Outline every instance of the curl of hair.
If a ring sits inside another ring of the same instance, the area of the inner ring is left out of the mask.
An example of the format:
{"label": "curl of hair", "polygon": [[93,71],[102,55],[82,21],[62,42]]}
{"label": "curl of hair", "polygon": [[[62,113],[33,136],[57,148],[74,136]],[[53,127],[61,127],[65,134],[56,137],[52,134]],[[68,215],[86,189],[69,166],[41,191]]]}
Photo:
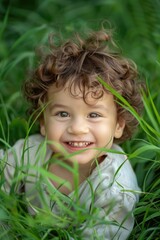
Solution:
{"label": "curl of hair", "polygon": [[[136,110],[139,115],[142,111],[143,107],[140,91],[144,84],[139,81],[139,77],[136,66],[132,61],[122,56],[112,40],[112,36],[103,30],[91,33],[87,38],[82,38],[78,35],[74,38],[65,42],[59,46],[55,45],[53,39],[50,39],[50,52],[43,58],[41,62],[31,75],[30,79],[25,82],[24,87],[24,95],[31,104],[31,112],[37,111],[39,108],[39,102],[46,102],[48,90],[54,83],[58,90],[63,88],[68,84],[70,92],[74,97],[78,97],[75,90],[78,87],[82,93],[84,101],[87,102],[87,97],[90,92],[95,99],[101,98],[106,90],[104,86],[97,80],[97,76],[101,78],[126,99],[131,106]],[[117,104],[117,108],[118,118],[124,118],[126,125],[122,137],[118,140],[123,141],[131,137],[138,124],[138,122],[132,114],[119,104]]]}

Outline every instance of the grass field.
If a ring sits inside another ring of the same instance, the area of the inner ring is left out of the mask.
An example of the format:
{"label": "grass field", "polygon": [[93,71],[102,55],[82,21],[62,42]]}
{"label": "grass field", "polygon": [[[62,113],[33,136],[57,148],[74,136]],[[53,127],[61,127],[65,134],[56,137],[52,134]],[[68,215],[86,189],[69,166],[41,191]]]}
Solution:
{"label": "grass field", "polygon": [[[128,153],[132,164],[137,176],[139,184],[143,192],[134,213],[136,218],[135,226],[129,240],[160,240],[160,135],[160,16],[159,12],[160,6],[160,1],[142,0],[103,0],[99,1],[89,0],[66,1],[50,0],[42,1],[38,0],[26,1],[1,1],[0,2],[0,117],[0,148],[11,147],[19,138],[25,137],[27,133],[31,134],[37,132],[37,126],[35,125],[29,130],[28,118],[26,114],[27,105],[23,98],[21,91],[22,84],[27,77],[27,73],[33,68],[37,61],[35,54],[35,50],[39,46],[47,43],[49,33],[59,33],[66,38],[76,31],[86,31],[91,28],[96,30],[103,20],[107,20],[105,26],[110,22],[112,27],[115,31],[114,37],[117,43],[122,49],[125,56],[133,59],[136,63],[141,74],[141,78],[147,82],[148,94],[143,96],[145,109],[142,118],[139,118],[140,126],[134,137],[123,145],[124,150]],[[20,207],[22,199],[20,199],[13,193],[9,196],[0,191],[0,239],[4,240],[21,239],[46,239],[66,239],[72,233],[73,229],[72,223],[68,229],[68,219],[53,217],[47,209],[45,213],[40,211],[38,217],[34,219],[26,213],[24,207]],[[71,213],[71,217],[70,222],[81,222],[87,213],[83,213],[80,208],[78,218]],[[78,232],[75,232],[75,239],[77,239]],[[23,202],[23,206],[28,203]]]}

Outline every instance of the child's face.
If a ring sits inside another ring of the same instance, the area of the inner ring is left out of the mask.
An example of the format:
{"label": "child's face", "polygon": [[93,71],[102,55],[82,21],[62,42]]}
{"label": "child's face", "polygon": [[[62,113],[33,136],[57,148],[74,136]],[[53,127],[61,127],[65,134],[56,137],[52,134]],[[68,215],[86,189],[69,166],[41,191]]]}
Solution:
{"label": "child's face", "polygon": [[[43,136],[47,136],[47,140],[53,141],[61,145],[68,153],[72,153],[76,151],[81,150],[88,149],[80,153],[69,159],[71,161],[76,160],[80,164],[88,164],[92,162],[96,157],[102,155],[101,151],[96,148],[104,148],[102,147],[111,148],[114,138],[120,138],[123,132],[124,126],[125,125],[124,120],[117,121],[117,112],[113,97],[111,94],[104,93],[103,97],[97,100],[96,100],[89,95],[87,101],[90,105],[86,104],[82,98],[75,98],[71,95],[67,89],[54,92],[56,86],[52,86],[48,93],[48,99],[49,103],[44,112],[44,119],[41,120],[40,127],[41,133]],[[54,145],[49,145],[54,152],[60,152],[59,148]]]}

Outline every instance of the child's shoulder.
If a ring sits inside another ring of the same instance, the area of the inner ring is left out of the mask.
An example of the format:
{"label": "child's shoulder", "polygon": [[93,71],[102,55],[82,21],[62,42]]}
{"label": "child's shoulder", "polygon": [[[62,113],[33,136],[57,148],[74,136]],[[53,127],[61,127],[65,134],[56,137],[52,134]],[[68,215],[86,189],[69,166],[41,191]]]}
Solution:
{"label": "child's shoulder", "polygon": [[25,155],[35,156],[38,155],[40,156],[42,152],[46,152],[47,150],[47,145],[44,137],[40,134],[35,134],[31,135],[26,137],[27,138],[21,139],[15,144],[18,145],[19,145],[19,149],[22,153],[23,151]]}
{"label": "child's shoulder", "polygon": [[[113,144],[111,151],[112,149],[112,151],[108,153],[108,158],[110,163],[110,167],[112,168],[114,176],[114,178],[118,184],[129,190],[130,189],[139,190],[138,184],[137,183],[137,179],[131,164],[126,154],[120,146],[116,144]],[[107,163],[107,159],[106,157],[106,161]],[[107,171],[107,168],[106,169]]]}
{"label": "child's shoulder", "polygon": [[29,145],[30,146],[38,145],[44,142],[44,137],[40,134],[32,134],[34,135],[30,135],[27,139],[26,137],[27,142]]}
{"label": "child's shoulder", "polygon": [[121,204],[126,204],[128,207],[128,205],[133,206],[134,203],[138,201],[139,197],[140,188],[138,186],[137,179],[132,167],[132,166],[127,156],[121,147],[115,144],[113,144],[112,148],[108,150],[107,149],[106,156],[103,162],[98,165],[92,173],[91,178],[90,178],[93,184],[94,189],[96,189],[97,196],[97,203],[100,204],[105,205],[108,197],[108,200],[115,199]]}
{"label": "child's shoulder", "polygon": [[24,138],[19,139],[13,146],[12,148],[18,148],[22,149],[20,148],[32,147],[40,145],[44,140],[44,137],[39,134],[32,134],[34,135],[27,136]]}
{"label": "child's shoulder", "polygon": [[[43,137],[39,134],[35,134],[33,135],[27,136],[24,138],[20,139],[10,148],[6,151],[7,157],[9,162],[16,162],[20,164],[22,159],[28,159],[28,157],[31,159],[35,159],[35,157],[41,150],[41,149],[45,144],[44,137]],[[5,153],[3,150],[3,154],[5,157]]]}

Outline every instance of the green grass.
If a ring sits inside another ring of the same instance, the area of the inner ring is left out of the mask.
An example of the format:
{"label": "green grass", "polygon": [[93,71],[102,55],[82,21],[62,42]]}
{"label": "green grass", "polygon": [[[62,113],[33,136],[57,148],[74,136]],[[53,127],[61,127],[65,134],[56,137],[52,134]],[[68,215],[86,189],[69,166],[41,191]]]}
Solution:
{"label": "green grass", "polygon": [[[4,1],[0,1],[0,13],[1,17],[0,24],[0,112],[0,148],[7,148],[13,145],[18,139],[30,134],[37,132],[38,128],[35,124],[30,128],[29,120],[25,112],[27,105],[22,96],[21,91],[21,87],[26,77],[26,73],[32,69],[37,61],[34,52],[38,45],[42,45],[47,42],[48,34],[52,32],[58,32],[66,38],[76,30],[82,31],[90,28],[97,29],[101,20],[106,19],[110,21],[116,32],[114,36],[117,40],[117,44],[121,46],[125,55],[135,60],[141,73],[141,77],[144,78],[148,86],[148,95],[144,97],[144,103],[145,109],[143,117],[136,116],[140,123],[140,127],[132,139],[123,144],[123,148],[128,154],[137,176],[139,184],[142,190],[140,200],[134,212],[136,219],[135,225],[129,240],[159,240],[160,226],[160,181],[159,177],[160,165],[160,94],[159,86],[160,80],[160,17],[159,12],[160,6],[160,2],[148,0],[144,1],[140,0],[130,1],[125,0],[79,1],[64,0],[60,1],[52,0],[43,1],[37,0],[24,2],[16,0],[8,4]],[[27,214],[25,206],[29,205],[24,195],[20,196],[15,195],[13,190],[12,194],[8,195],[1,191],[0,194],[0,239],[4,240],[21,239],[42,239],[46,240],[51,239],[65,239],[70,235],[76,239],[78,239],[79,230],[75,230],[74,225],[78,225],[86,218],[91,225],[96,219],[92,219],[84,209],[70,201],[69,204],[76,209],[77,215],[76,215],[62,203],[69,200],[55,194],[56,201],[59,201],[60,207],[66,212],[65,217],[59,217],[50,212],[44,200],[44,209],[38,209],[38,216],[34,218]],[[48,173],[41,168],[41,175],[45,178]],[[134,111],[127,106],[134,115]],[[5,180],[2,178],[0,184]],[[50,188],[50,192],[54,191]]]}

